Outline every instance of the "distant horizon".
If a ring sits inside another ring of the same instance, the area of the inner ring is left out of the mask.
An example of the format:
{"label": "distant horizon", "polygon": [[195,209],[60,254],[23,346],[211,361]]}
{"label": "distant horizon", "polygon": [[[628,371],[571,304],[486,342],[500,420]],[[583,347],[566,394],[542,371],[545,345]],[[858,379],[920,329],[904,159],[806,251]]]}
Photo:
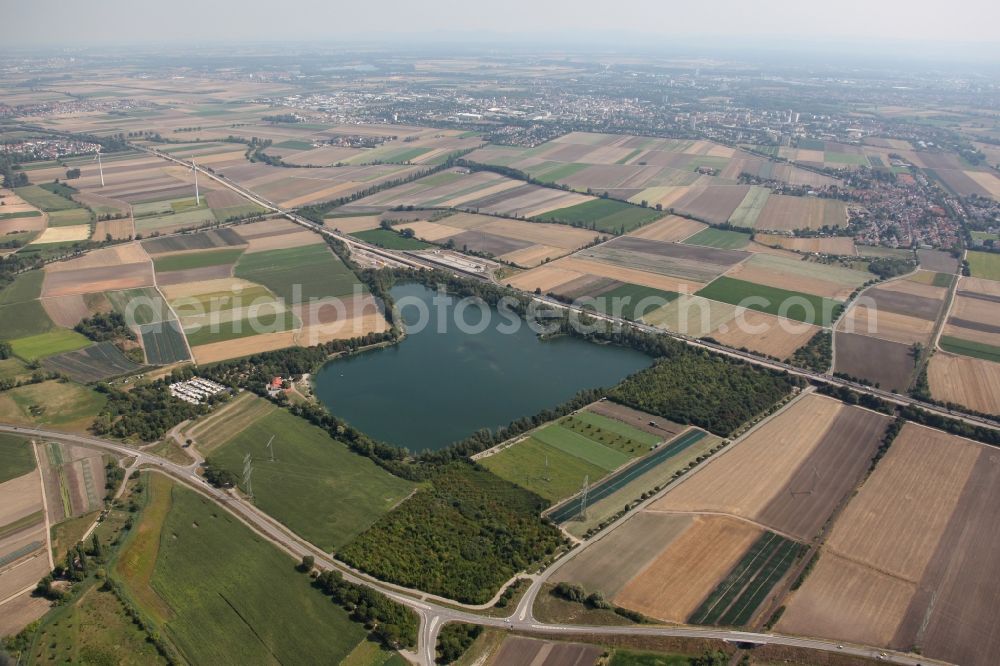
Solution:
{"label": "distant horizon", "polygon": [[499,10],[438,0],[415,4],[389,0],[370,6],[340,6],[315,0],[286,0],[279,9],[258,0],[220,0],[209,3],[179,0],[169,5],[144,5],[124,0],[99,0],[68,5],[57,0],[36,0],[9,7],[5,13],[9,24],[21,28],[6,35],[0,52],[45,52],[105,47],[241,46],[281,46],[295,50],[307,45],[396,47],[402,49],[417,46],[503,48],[545,47],[543,51],[575,46],[636,52],[688,50],[725,52],[749,49],[770,54],[837,55],[846,60],[875,56],[923,60],[939,58],[949,61],[1000,62],[1000,40],[994,27],[1000,23],[1000,4],[976,0],[955,0],[947,13],[935,13],[902,0],[867,1],[843,0],[835,4],[807,6],[785,0],[760,0],[749,5],[735,0],[723,0],[703,5],[619,0],[610,13],[605,5],[587,1],[550,0],[544,3],[510,0]]}

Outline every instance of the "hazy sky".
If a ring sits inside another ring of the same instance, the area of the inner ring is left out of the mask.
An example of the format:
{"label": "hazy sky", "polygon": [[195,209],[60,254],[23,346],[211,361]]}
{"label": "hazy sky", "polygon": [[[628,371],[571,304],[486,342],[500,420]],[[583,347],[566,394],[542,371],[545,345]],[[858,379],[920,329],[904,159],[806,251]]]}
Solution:
{"label": "hazy sky", "polygon": [[340,41],[406,35],[425,39],[436,34],[487,32],[521,38],[555,38],[562,41],[606,31],[618,36],[633,34],[659,38],[734,37],[772,42],[787,38],[806,41],[861,40],[866,42],[927,40],[1000,44],[1000,1],[996,0],[800,0],[498,0],[492,3],[475,0],[189,0],[0,0],[0,15],[7,27],[2,41],[12,46],[42,46],[100,42],[144,42],[282,39]]}

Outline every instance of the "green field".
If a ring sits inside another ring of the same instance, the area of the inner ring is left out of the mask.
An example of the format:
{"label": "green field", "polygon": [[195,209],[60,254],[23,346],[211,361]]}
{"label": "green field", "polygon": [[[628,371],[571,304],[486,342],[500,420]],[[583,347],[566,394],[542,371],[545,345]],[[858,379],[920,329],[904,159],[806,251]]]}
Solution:
{"label": "green field", "polygon": [[590,412],[578,412],[534,431],[531,436],[491,456],[480,460],[481,464],[495,474],[551,501],[556,501],[579,492],[585,479],[595,483],[634,458],[644,455],[660,439],[625,424]]}
{"label": "green field", "polygon": [[137,233],[146,234],[168,227],[175,229],[184,228],[195,228],[215,223],[217,219],[210,208],[199,208],[177,213],[169,213],[162,215],[136,218],[135,223]]}
{"label": "green field", "polygon": [[[266,542],[222,508],[191,490],[164,482],[148,484],[153,494],[169,493],[167,510],[147,510],[121,558],[132,566],[125,569],[125,587],[149,615],[160,618],[162,632],[177,648],[192,664],[339,663],[367,636],[364,627],[351,621],[346,612],[309,586],[309,579],[294,570],[292,559]],[[163,497],[154,497],[151,502],[163,504]],[[160,538],[142,538],[151,532]]]}
{"label": "green field", "polygon": [[309,150],[313,148],[313,144],[311,142],[291,139],[276,144],[272,147],[299,150]]}
{"label": "green field", "polygon": [[942,335],[939,341],[939,346],[944,350],[953,353],[965,356],[996,362],[1000,362],[1000,347],[983,343],[965,340],[951,336]]}
{"label": "green field", "polygon": [[938,287],[950,288],[957,276],[947,273],[934,273],[931,283],[933,286]]}
{"label": "green field", "polygon": [[15,219],[21,218],[36,217],[40,216],[42,214],[38,211],[22,211],[24,212],[6,213],[0,213],[0,220]]}
{"label": "green field", "polygon": [[824,156],[824,161],[833,164],[839,164],[863,166],[871,166],[864,155],[860,155],[844,153],[825,151]]}
{"label": "green field", "polygon": [[154,269],[158,272],[179,271],[219,265],[232,264],[236,262],[243,252],[243,248],[198,251],[154,257]]}
{"label": "green field", "polygon": [[[350,235],[361,240],[386,249],[403,250],[423,250],[434,246],[431,244],[415,238],[407,238],[394,231],[381,228],[352,233]],[[401,228],[406,227],[403,224]]]}
{"label": "green field", "polygon": [[[839,314],[843,308],[843,304],[828,298],[766,286],[723,276],[716,279],[695,294],[708,299],[740,306],[759,311],[821,326],[828,326]],[[766,304],[760,304],[760,298],[766,299]]]}
{"label": "green field", "polygon": [[64,426],[70,429],[82,429],[89,425],[93,417],[99,413],[106,401],[105,395],[71,382],[47,381],[42,383],[23,386],[0,393],[0,421],[41,425]]}
{"label": "green field", "polygon": [[28,473],[35,469],[36,465],[32,448],[28,441],[16,436],[3,433],[0,433],[0,483],[13,479]]}
{"label": "green field", "polygon": [[531,168],[531,175],[538,181],[550,183],[561,181],[590,166],[590,165],[582,163],[570,163],[554,164],[550,163],[540,171],[535,168]]}
{"label": "green field", "polygon": [[757,608],[804,550],[805,546],[771,532],[765,532],[750,548],[743,557],[694,612],[688,620],[691,624],[700,624],[730,626],[742,626],[749,622]]}
{"label": "green field", "polygon": [[264,208],[251,202],[238,205],[219,208],[213,208],[212,211],[216,219],[220,224],[235,219],[240,219],[255,215],[258,215],[267,212]]}
{"label": "green field", "polygon": [[990,253],[970,250],[967,254],[967,258],[972,276],[987,279],[1000,281],[1000,253]]}
{"label": "green field", "polygon": [[706,246],[724,249],[742,249],[750,242],[751,236],[749,233],[736,232],[709,227],[684,240],[683,244]]}
{"label": "green field", "polygon": [[55,227],[72,226],[90,224],[93,220],[93,216],[89,210],[81,208],[67,210],[55,211],[49,213],[49,227]]}
{"label": "green field", "polygon": [[83,335],[68,329],[56,329],[48,332],[21,338],[14,339],[10,341],[14,354],[25,361],[30,362],[52,355],[79,349],[90,345],[91,341]]}
{"label": "green field", "polygon": [[32,372],[21,360],[14,357],[0,360],[0,381],[13,380],[23,377],[30,376]]}
{"label": "green field", "polygon": [[29,301],[0,306],[0,340],[10,340],[42,334],[51,330],[55,327],[38,300]]}
{"label": "green field", "polygon": [[0,293],[0,306],[25,302],[39,298],[44,280],[45,275],[42,270],[33,270],[17,276],[14,281],[5,287]]}
{"label": "green field", "polygon": [[110,292],[105,294],[116,312],[126,317],[126,321],[130,321],[139,325],[143,325],[173,319],[173,315],[170,311],[165,300],[157,289],[152,287],[139,288]]}
{"label": "green field", "polygon": [[[665,291],[649,287],[627,283],[609,290],[596,297],[595,309],[605,314],[614,315],[620,314],[624,318],[635,321],[647,314],[679,297],[678,293]],[[652,299],[646,303],[642,303],[643,299]]]}
{"label": "green field", "polygon": [[301,323],[291,310],[276,312],[272,308],[262,307],[255,317],[207,324],[195,329],[189,328],[185,330],[185,336],[192,347],[253,336],[263,333],[281,332],[295,330]]}
{"label": "green field", "polygon": [[243,256],[236,265],[235,276],[264,285],[289,305],[305,302],[311,298],[340,297],[353,294],[357,286],[364,293],[364,287],[346,265],[324,244],[260,252]]}
{"label": "green field", "polygon": [[683,655],[631,651],[629,650],[615,649],[607,666],[689,666],[693,663],[690,657]]}
{"label": "green field", "polygon": [[[213,461],[241,476],[244,456],[249,452],[254,457],[253,487],[257,506],[308,540],[327,550],[337,549],[354,539],[411,492],[414,484],[391,475],[366,458],[353,453],[343,444],[332,439],[326,432],[283,410],[278,410],[253,423],[231,440],[216,450],[212,457]],[[275,462],[270,462],[270,451],[264,449],[272,436]]]}
{"label": "green field", "polygon": [[188,360],[189,357],[184,337],[179,324],[176,320],[163,321],[139,326],[139,332],[148,363],[156,365],[166,365],[177,362]]}
{"label": "green field", "polygon": [[611,199],[597,199],[565,208],[554,210],[533,218],[535,221],[562,223],[609,233],[627,233],[663,216],[663,213],[649,208],[643,208]]}
{"label": "green field", "polygon": [[768,188],[757,186],[751,186],[750,189],[744,199],[729,218],[728,222],[733,225],[739,227],[750,228],[754,227],[768,199],[771,192]]}
{"label": "green field", "polygon": [[20,187],[15,189],[16,194],[30,204],[43,211],[48,212],[76,209],[81,207],[75,202],[38,185],[28,185],[30,186]]}

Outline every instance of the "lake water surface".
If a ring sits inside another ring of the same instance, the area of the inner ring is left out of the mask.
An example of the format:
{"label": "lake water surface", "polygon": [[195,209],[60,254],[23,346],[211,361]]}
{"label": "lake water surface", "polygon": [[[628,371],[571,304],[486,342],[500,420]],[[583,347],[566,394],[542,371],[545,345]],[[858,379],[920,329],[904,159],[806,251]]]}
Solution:
{"label": "lake water surface", "polygon": [[[432,324],[419,331],[410,330],[401,344],[330,361],[315,376],[315,394],[332,413],[376,439],[417,452],[440,449],[483,428],[495,428],[567,401],[581,389],[612,386],[628,375],[653,363],[646,354],[619,347],[600,345],[565,336],[543,341],[524,323],[516,333],[503,333],[497,328],[510,322],[491,309],[492,324],[481,333],[466,333],[454,324],[454,300],[449,298],[443,309],[449,321],[443,333],[436,326],[437,310],[432,301],[436,292],[418,284],[393,287],[392,296],[398,302],[418,300],[429,307]],[[410,327],[420,319],[417,307],[402,307],[403,319]],[[464,317],[469,324],[479,323],[481,314],[471,307]]]}

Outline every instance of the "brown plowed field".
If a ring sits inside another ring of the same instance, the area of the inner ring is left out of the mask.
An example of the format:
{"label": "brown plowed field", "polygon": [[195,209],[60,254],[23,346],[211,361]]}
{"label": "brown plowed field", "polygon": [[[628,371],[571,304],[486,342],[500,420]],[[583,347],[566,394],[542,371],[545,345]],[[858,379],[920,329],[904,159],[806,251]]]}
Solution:
{"label": "brown plowed field", "polygon": [[60,297],[40,299],[43,307],[52,321],[59,326],[65,328],[72,328],[83,319],[89,316],[90,312],[83,295],[70,295]]}
{"label": "brown plowed field", "polygon": [[133,221],[129,218],[123,218],[121,219],[106,220],[96,222],[93,234],[92,239],[99,242],[105,241],[109,234],[113,240],[132,239],[134,235]]}
{"label": "brown plowed field", "polygon": [[756,517],[758,521],[806,541],[817,535],[824,524],[842,500],[849,495],[862,479],[876,450],[890,418],[886,416],[854,407],[843,407],[826,433],[780,490]]}
{"label": "brown plowed field", "polygon": [[978,450],[978,458],[949,522],[927,567],[893,644],[899,646],[920,645],[924,654],[958,664],[976,666],[994,664],[1000,651],[1000,629],[997,625],[995,613],[1000,604],[1000,578],[993,567],[1000,557],[1000,530],[996,529],[996,508],[1000,503],[1000,455],[993,449],[952,438],[952,446]]}
{"label": "brown plowed field", "polygon": [[847,221],[845,203],[835,199],[824,199],[813,197],[797,197],[772,194],[767,200],[755,225],[758,230],[792,231],[798,229],[819,229],[826,225],[832,227],[844,226]]}
{"label": "brown plowed field", "polygon": [[876,309],[856,305],[851,308],[838,324],[838,331],[852,332],[903,344],[910,345],[918,342],[927,345],[934,327],[934,320],[909,316],[884,309]]}
{"label": "brown plowed field", "polygon": [[[878,308],[880,313],[889,312],[934,321],[937,317],[943,303],[942,298],[930,298],[913,294],[911,289],[907,286],[900,288],[892,288],[888,285],[884,287],[880,287],[866,290],[863,295],[865,299],[870,299]],[[899,282],[911,284],[904,280]],[[913,285],[918,288],[924,285]]]}
{"label": "brown plowed field", "polygon": [[547,641],[511,636],[505,639],[496,655],[490,663],[494,666],[523,665],[538,666],[583,666],[596,663],[604,652],[603,648],[593,645]]}
{"label": "brown plowed field", "polygon": [[576,272],[578,276],[586,274],[604,277],[628,283],[637,284],[667,291],[692,294],[704,287],[703,283],[691,280],[686,280],[613,265],[597,261],[592,261],[571,256],[552,263],[561,268]]}
{"label": "brown plowed field", "polygon": [[920,580],[944,533],[968,479],[979,457],[980,449],[948,434],[907,423],[877,469],[839,518],[826,544],[827,548],[883,572],[914,582]]}
{"label": "brown plowed field", "polygon": [[835,361],[835,371],[864,379],[887,390],[905,391],[909,387],[915,368],[910,346],[902,343],[887,341],[862,335],[837,331],[835,335],[836,356]]}
{"label": "brown plowed field", "polygon": [[223,360],[248,356],[256,353],[275,350],[295,346],[298,332],[294,331],[286,331],[245,337],[233,340],[214,343],[193,347],[192,352],[197,363],[205,364]]}
{"label": "brown plowed field", "polygon": [[678,216],[672,215],[652,223],[632,232],[628,235],[645,239],[669,242],[681,241],[708,227],[704,224]]}
{"label": "brown plowed field", "polygon": [[[776,415],[722,455],[710,461],[691,475],[682,483],[651,505],[650,510],[720,512],[755,520],[795,478],[797,472],[838,421],[838,416],[845,406],[838,401],[813,394],[804,396]],[[775,529],[781,530],[783,526],[775,525]]]}
{"label": "brown plowed field", "polygon": [[934,279],[934,274],[923,271],[918,271],[912,278],[900,279],[890,281],[880,285],[877,290],[889,292],[898,292],[941,302],[946,298],[948,292],[948,288],[934,286],[930,283],[924,283],[919,280],[924,279],[923,275],[931,275],[930,280]]}
{"label": "brown plowed field", "polygon": [[931,271],[952,274],[956,273],[958,268],[958,260],[949,253],[938,250],[926,250],[920,249],[918,255],[920,268]]}
{"label": "brown plowed field", "polygon": [[820,329],[815,326],[800,323],[748,309],[738,308],[735,319],[722,325],[708,335],[722,344],[738,349],[744,348],[781,359],[789,358],[794,351],[809,341]]}
{"label": "brown plowed field", "polygon": [[762,534],[762,530],[742,521],[722,516],[696,516],[691,525],[637,576],[632,579],[613,599],[614,603],[664,621],[683,623],[739,560],[754,541]]}
{"label": "brown plowed field", "polygon": [[39,480],[39,473],[36,468],[33,471],[0,484],[0,527],[6,526],[34,513],[42,509],[41,486]]}
{"label": "brown plowed field", "polygon": [[931,392],[935,399],[956,403],[978,411],[993,414],[1000,414],[1000,364],[980,359],[949,354],[939,351],[932,356],[928,370],[928,376]]}
{"label": "brown plowed field", "polygon": [[600,591],[607,599],[616,596],[629,581],[636,576],[692,524],[692,516],[684,514],[666,514],[641,511],[628,518],[626,522],[559,569],[552,581],[580,584],[587,592]]}
{"label": "brown plowed field", "polygon": [[794,592],[786,603],[786,611],[775,628],[780,632],[808,636],[821,636],[878,646],[888,646],[897,631],[916,588],[914,583],[883,574],[825,551],[799,591]]}
{"label": "brown plowed field", "polygon": [[[648,414],[608,400],[603,400],[592,404],[585,409],[587,411],[620,421],[642,431],[661,437],[665,440],[672,438],[684,431],[688,427],[659,417],[655,417]],[[649,425],[652,420],[656,425]]]}
{"label": "brown plowed field", "polygon": [[531,268],[536,267],[548,260],[553,260],[567,254],[569,250],[551,246],[543,245],[533,245],[526,248],[501,255],[498,259],[523,267]]}
{"label": "brown plowed field", "polygon": [[[949,315],[949,321],[958,324],[952,320],[963,320],[987,325],[993,327],[1000,326],[1000,302],[986,299],[957,295]],[[974,328],[974,327],[961,324],[967,327]]]}
{"label": "brown plowed field", "polygon": [[52,273],[47,270],[42,292],[43,297],[61,296],[73,294],[83,294],[101,291],[113,291],[153,285],[153,271],[151,262],[101,268],[93,268]]}
{"label": "brown plowed field", "polygon": [[701,192],[692,192],[673,204],[676,209],[688,213],[697,218],[715,224],[725,224],[749,192],[749,186],[743,185],[713,185]]}

